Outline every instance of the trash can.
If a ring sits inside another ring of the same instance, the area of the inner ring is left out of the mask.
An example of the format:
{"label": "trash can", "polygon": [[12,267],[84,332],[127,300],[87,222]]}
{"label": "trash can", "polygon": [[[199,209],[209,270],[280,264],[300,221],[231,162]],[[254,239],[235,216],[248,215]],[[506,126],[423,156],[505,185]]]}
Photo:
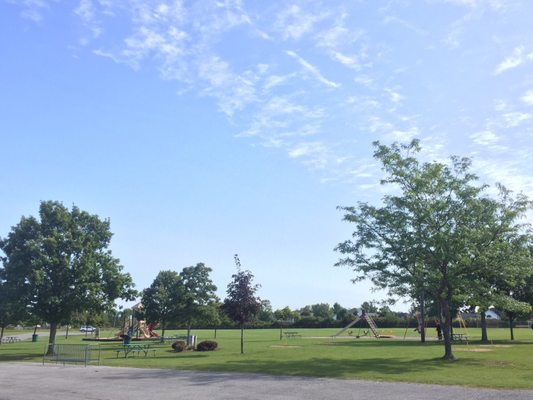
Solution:
{"label": "trash can", "polygon": [[195,335],[192,335],[188,336],[188,345],[194,347],[196,347],[197,340],[197,336]]}
{"label": "trash can", "polygon": [[32,342],[37,342],[38,340],[39,335],[37,334],[33,334],[32,337]]}

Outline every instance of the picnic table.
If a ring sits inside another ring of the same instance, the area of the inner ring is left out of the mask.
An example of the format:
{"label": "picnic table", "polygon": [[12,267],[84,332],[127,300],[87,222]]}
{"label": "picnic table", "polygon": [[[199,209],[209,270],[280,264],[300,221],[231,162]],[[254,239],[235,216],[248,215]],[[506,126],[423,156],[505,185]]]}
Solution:
{"label": "picnic table", "polygon": [[130,355],[134,356],[136,355],[140,355],[141,352],[144,353],[145,358],[149,352],[152,352],[155,358],[156,349],[151,347],[150,343],[133,343],[129,344],[124,344],[120,347],[115,349],[117,359],[122,352],[124,354],[124,358],[126,358]]}
{"label": "picnic table", "polygon": [[452,340],[454,341],[458,341],[463,342],[461,341],[466,341],[468,340],[468,336],[466,334],[462,333],[453,333],[452,336]]}
{"label": "picnic table", "polygon": [[21,339],[16,336],[7,336],[2,338],[2,343],[14,343],[20,341]]}
{"label": "picnic table", "polygon": [[300,337],[302,336],[298,332],[290,331],[286,331],[285,333],[284,331],[284,336],[289,339],[291,338]]}

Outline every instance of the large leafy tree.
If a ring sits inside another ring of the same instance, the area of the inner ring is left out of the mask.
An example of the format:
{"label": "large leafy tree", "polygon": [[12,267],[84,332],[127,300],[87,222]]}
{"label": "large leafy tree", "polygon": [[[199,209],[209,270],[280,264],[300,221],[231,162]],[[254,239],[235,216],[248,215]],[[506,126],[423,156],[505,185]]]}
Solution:
{"label": "large leafy tree", "polygon": [[471,296],[469,303],[478,306],[481,314],[482,341],[488,341],[485,312],[491,305],[506,312],[509,318],[511,339],[514,339],[513,330],[513,320],[516,315],[524,315],[531,312],[531,306],[528,292],[531,293],[531,284],[533,280],[533,259],[528,248],[531,237],[527,229],[510,229],[505,226],[509,224],[501,219],[514,220],[528,200],[520,197],[511,200],[509,192],[501,187],[501,198],[496,204],[500,210],[497,214],[500,220],[496,226],[502,230],[501,237],[479,256],[473,263],[476,272],[475,281],[468,296]]}
{"label": "large leafy tree", "polygon": [[97,312],[112,308],[115,300],[119,298],[132,299],[135,293],[130,275],[122,272],[123,268],[108,248],[112,235],[109,221],[81,210],[75,206],[70,210],[57,201],[42,201],[39,210],[39,219],[32,217],[22,217],[20,223],[13,227],[7,238],[0,240],[0,249],[4,252],[2,276],[7,284],[16,288],[21,301],[25,303],[32,315],[50,324],[49,345],[54,344],[58,324],[68,323],[75,312],[90,311]]}
{"label": "large leafy tree", "polygon": [[391,186],[393,194],[384,196],[382,205],[377,207],[362,202],[356,207],[340,207],[345,212],[344,220],[354,223],[356,227],[353,238],[338,245],[337,250],[346,256],[336,264],[351,266],[357,274],[355,280],[369,278],[379,287],[388,288],[392,294],[406,295],[423,301],[427,295],[438,303],[443,320],[445,360],[454,360],[451,343],[452,310],[454,302],[464,301],[465,295],[481,276],[485,276],[495,265],[478,262],[487,254],[493,254],[498,244],[507,240],[507,234],[523,229],[515,222],[526,210],[529,204],[526,200],[515,203],[515,210],[511,210],[506,205],[482,196],[485,186],[475,185],[476,176],[469,172],[471,161],[465,158],[452,157],[449,164],[434,162],[420,162],[415,156],[421,149],[417,140],[407,145],[394,144],[389,147],[375,143],[376,149],[374,155],[381,163],[386,174],[382,184]]}
{"label": "large leafy tree", "polygon": [[178,321],[184,323],[187,328],[187,336],[189,341],[191,326],[196,323],[204,322],[208,322],[214,318],[214,305],[218,300],[215,293],[217,288],[211,280],[209,274],[213,270],[202,263],[199,263],[194,266],[184,268],[180,274],[181,281],[180,288],[180,293],[178,302],[179,306],[178,315]]}
{"label": "large leafy tree", "polygon": [[254,318],[261,310],[261,300],[255,295],[260,286],[252,284],[254,276],[249,270],[242,270],[240,261],[237,254],[234,258],[237,269],[237,273],[232,276],[232,281],[228,284],[227,291],[227,296],[224,301],[222,307],[223,311],[234,321],[239,325],[241,331],[240,342],[241,354],[244,354],[244,328],[245,324]]}
{"label": "large leafy tree", "polygon": [[177,272],[169,270],[164,270],[159,272],[150,286],[143,291],[141,303],[142,302],[145,316],[147,320],[153,323],[158,322],[162,330],[162,335],[164,338],[165,330],[169,322],[173,322],[177,319],[179,311],[181,298],[181,278]]}

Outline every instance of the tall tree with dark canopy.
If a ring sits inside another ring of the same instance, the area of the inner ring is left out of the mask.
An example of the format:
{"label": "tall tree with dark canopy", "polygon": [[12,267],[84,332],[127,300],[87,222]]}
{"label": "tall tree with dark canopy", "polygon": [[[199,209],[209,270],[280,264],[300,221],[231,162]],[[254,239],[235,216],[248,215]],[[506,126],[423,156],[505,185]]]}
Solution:
{"label": "tall tree with dark canopy", "polygon": [[361,202],[357,207],[340,207],[345,212],[344,220],[354,223],[356,227],[353,238],[338,245],[337,250],[347,256],[336,264],[351,266],[358,274],[355,279],[370,278],[377,287],[389,289],[391,293],[421,299],[428,295],[438,303],[443,318],[445,360],[454,360],[451,343],[452,306],[458,295],[464,296],[482,275],[486,275],[494,266],[478,262],[488,254],[493,254],[498,246],[514,233],[524,228],[515,222],[523,215],[531,204],[521,197],[511,206],[482,196],[485,186],[475,185],[476,176],[469,172],[471,161],[465,158],[451,157],[449,165],[437,162],[422,163],[414,156],[421,150],[416,139],[407,145],[394,144],[388,147],[375,142],[376,150],[373,156],[380,161],[386,174],[382,184],[391,186],[393,194],[384,196],[382,206],[378,207]]}
{"label": "tall tree with dark canopy", "polygon": [[0,248],[5,254],[3,261],[4,266],[1,275],[10,286],[15,287],[31,314],[50,324],[49,352],[55,342],[57,326],[69,322],[74,312],[89,311],[98,312],[112,308],[115,300],[119,298],[130,300],[134,298],[135,293],[130,275],[122,272],[123,268],[108,248],[112,235],[109,221],[81,210],[75,206],[70,210],[58,202],[44,201],[40,204],[39,219],[32,217],[22,217],[18,225],[13,227],[7,238],[0,240]]}
{"label": "tall tree with dark canopy", "polygon": [[237,274],[232,275],[232,281],[228,284],[227,291],[227,296],[223,303],[222,308],[225,313],[234,321],[238,323],[241,331],[240,341],[241,347],[241,354],[244,354],[244,328],[245,324],[254,318],[261,310],[261,300],[254,295],[261,286],[252,284],[254,276],[249,270],[241,270],[241,264],[238,255],[234,256],[237,269]]}
{"label": "tall tree with dark canopy", "polygon": [[162,335],[164,338],[165,330],[169,322],[173,322],[177,320],[181,299],[182,290],[181,289],[182,282],[178,273],[170,270],[160,271],[150,286],[144,290],[141,301],[143,306],[145,316],[149,322],[153,323],[158,322],[162,330]]}
{"label": "tall tree with dark canopy", "polygon": [[207,322],[213,317],[214,304],[218,301],[216,294],[217,287],[213,283],[209,275],[212,269],[206,266],[202,263],[199,263],[194,266],[184,268],[180,274],[180,288],[179,309],[177,313],[178,322],[184,323],[187,328],[187,341],[189,345],[191,327],[194,323]]}

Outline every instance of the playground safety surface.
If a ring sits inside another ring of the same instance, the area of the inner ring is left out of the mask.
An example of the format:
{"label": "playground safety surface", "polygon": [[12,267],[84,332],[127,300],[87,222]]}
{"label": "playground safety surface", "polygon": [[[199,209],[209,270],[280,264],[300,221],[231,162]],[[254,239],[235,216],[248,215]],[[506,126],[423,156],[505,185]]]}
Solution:
{"label": "playground safety surface", "polygon": [[133,400],[186,398],[198,400],[227,399],[281,399],[285,400],[300,399],[310,400],[327,399],[366,399],[372,398],[384,400],[395,399],[424,400],[466,399],[473,400],[532,400],[533,390],[499,390],[467,388],[463,387],[399,383],[278,376],[255,374],[198,372],[173,370],[126,368],[43,365],[32,363],[0,363],[0,400],[55,400],[59,399],[80,400],[92,399]]}

